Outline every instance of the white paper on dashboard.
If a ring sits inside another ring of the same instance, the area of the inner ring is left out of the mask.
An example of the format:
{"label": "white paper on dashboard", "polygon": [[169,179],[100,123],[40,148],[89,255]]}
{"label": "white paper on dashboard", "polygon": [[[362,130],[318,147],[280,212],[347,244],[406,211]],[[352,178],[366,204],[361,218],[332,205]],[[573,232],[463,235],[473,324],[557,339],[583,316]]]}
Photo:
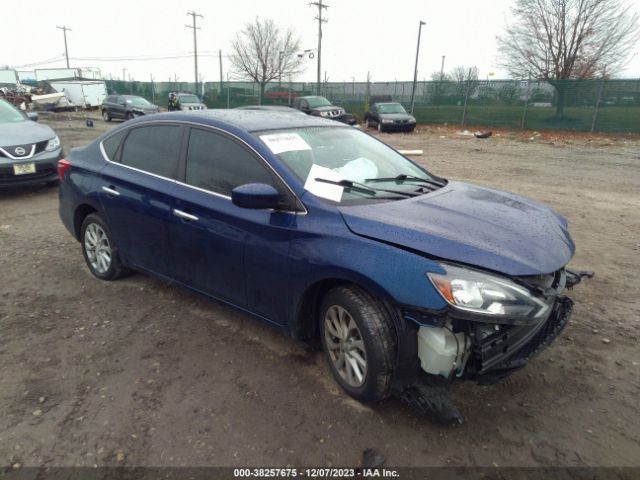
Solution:
{"label": "white paper on dashboard", "polygon": [[323,198],[336,202],[340,202],[344,191],[344,187],[323,182],[316,181],[316,178],[320,178],[333,181],[340,181],[344,179],[340,174],[331,169],[315,164],[313,164],[305,183],[304,188],[308,191],[317,196]]}
{"label": "white paper on dashboard", "polygon": [[374,162],[364,157],[360,157],[347,163],[342,167],[334,169],[342,176],[342,178],[356,182],[363,183],[366,179],[375,178],[378,176],[378,168]]}
{"label": "white paper on dashboard", "polygon": [[297,133],[278,133],[274,134],[260,135],[261,140],[265,143],[272,152],[277,155],[284,152],[293,151],[298,151],[311,150],[311,146]]}

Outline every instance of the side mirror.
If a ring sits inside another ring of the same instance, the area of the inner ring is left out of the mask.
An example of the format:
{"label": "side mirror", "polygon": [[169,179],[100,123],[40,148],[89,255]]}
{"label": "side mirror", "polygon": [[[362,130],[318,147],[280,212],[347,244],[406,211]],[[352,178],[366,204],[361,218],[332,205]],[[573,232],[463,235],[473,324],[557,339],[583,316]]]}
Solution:
{"label": "side mirror", "polygon": [[266,184],[255,183],[238,186],[231,191],[232,203],[238,207],[250,209],[268,209],[277,208],[280,202],[280,193],[273,187]]}
{"label": "side mirror", "polygon": [[39,116],[38,113],[34,112],[27,112],[26,114],[29,119],[36,122],[39,120]]}

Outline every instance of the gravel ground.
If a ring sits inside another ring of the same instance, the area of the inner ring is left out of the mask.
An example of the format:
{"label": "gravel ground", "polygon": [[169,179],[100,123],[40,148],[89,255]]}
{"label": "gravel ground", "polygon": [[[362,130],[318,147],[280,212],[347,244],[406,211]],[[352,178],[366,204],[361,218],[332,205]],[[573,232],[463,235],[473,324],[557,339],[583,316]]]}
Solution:
{"label": "gravel ground", "polygon": [[[88,273],[78,245],[62,226],[57,215],[57,188],[43,187],[0,190],[0,466],[91,466],[95,465],[154,466],[339,466],[358,465],[363,449],[374,448],[393,466],[536,466],[541,465],[640,466],[640,418],[637,407],[640,390],[639,320],[640,316],[640,140],[636,137],[598,137],[558,138],[533,133],[501,132],[486,140],[478,140],[451,128],[429,127],[412,134],[379,135],[395,147],[425,149],[417,160],[438,175],[513,191],[545,202],[569,218],[577,252],[571,264],[576,268],[596,270],[596,277],[569,293],[576,303],[573,319],[560,339],[526,368],[496,386],[456,385],[451,394],[467,421],[460,427],[437,427],[391,399],[373,407],[364,406],[343,395],[331,378],[321,353],[288,338],[234,310],[141,274],[113,283],[99,282]],[[66,149],[84,144],[112,125],[95,118],[95,128],[86,128],[83,114],[45,116],[40,120],[56,129]]]}

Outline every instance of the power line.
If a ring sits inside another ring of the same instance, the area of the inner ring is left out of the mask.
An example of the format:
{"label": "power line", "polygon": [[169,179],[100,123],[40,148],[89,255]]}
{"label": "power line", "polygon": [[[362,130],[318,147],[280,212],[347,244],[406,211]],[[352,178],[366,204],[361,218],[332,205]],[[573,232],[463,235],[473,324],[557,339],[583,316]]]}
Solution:
{"label": "power line", "polygon": [[53,63],[65,58],[65,56],[63,55],[57,55],[59,56],[49,58],[49,59],[39,61],[26,64],[18,65],[12,67],[15,69],[30,67],[37,66],[46,64]]}
{"label": "power line", "polygon": [[198,14],[194,10],[186,14],[192,16],[193,25],[184,25],[188,28],[193,28],[194,52],[195,79],[196,93],[199,89],[197,88],[199,79],[198,74],[198,63],[197,40],[197,36],[196,31],[201,28],[196,26],[196,17],[204,18],[202,14]]}
{"label": "power line", "polygon": [[66,25],[61,26],[63,27],[57,26],[56,27],[56,28],[62,30],[64,35],[65,54],[66,60],[66,66],[68,70],[69,66],[69,59],[67,41],[67,37],[66,32],[71,30],[70,28],[66,27]]}
{"label": "power line", "polygon": [[322,24],[328,22],[328,19],[323,19],[323,10],[329,9],[329,5],[323,4],[323,0],[319,0],[308,4],[312,6],[317,6],[318,10],[318,16],[314,18],[318,21],[318,48],[317,71],[317,94],[320,95],[321,93],[321,58],[322,36]]}

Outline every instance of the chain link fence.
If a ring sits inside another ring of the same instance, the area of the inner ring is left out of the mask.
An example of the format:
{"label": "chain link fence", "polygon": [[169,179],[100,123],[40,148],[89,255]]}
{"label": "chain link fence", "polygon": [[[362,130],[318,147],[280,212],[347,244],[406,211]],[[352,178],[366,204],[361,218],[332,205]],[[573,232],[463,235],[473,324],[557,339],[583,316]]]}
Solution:
{"label": "chain link fence", "polygon": [[[522,128],[537,130],[561,130],[630,133],[640,133],[640,79],[590,80],[564,80],[553,84],[540,80],[504,80],[430,81],[416,82],[414,114],[420,124],[444,124],[460,126]],[[322,83],[319,89],[317,83],[287,82],[282,81],[268,84],[261,103],[286,105],[297,96],[321,94],[333,102],[342,106],[361,120],[371,97],[388,97],[403,104],[408,111],[411,106],[412,82],[399,81],[389,82],[366,82]],[[198,84],[183,82],[136,82],[106,81],[109,93],[133,94],[142,96],[165,108],[171,91],[196,92],[210,108],[229,108],[260,103],[260,86],[251,82],[207,82]]]}

